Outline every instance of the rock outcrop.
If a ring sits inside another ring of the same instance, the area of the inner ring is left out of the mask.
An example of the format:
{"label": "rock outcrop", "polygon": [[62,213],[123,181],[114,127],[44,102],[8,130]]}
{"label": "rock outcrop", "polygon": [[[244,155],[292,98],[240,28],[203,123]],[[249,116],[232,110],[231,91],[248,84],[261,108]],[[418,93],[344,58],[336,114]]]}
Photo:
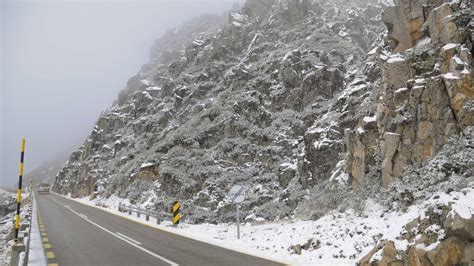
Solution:
{"label": "rock outcrop", "polygon": [[[381,81],[376,113],[377,128],[368,128],[362,120],[358,127],[352,130],[346,130],[346,142],[349,152],[347,168],[354,180],[353,184],[357,185],[368,172],[370,167],[375,165],[381,169],[383,186],[386,187],[402,175],[405,167],[409,165],[419,167],[438,152],[450,136],[461,133],[466,127],[474,125],[472,104],[474,99],[471,68],[472,62],[472,41],[470,33],[472,29],[466,22],[471,16],[468,0],[457,3],[438,3],[440,6],[433,6],[425,22],[422,2],[416,0],[396,1],[397,6],[389,7],[383,18],[388,28],[387,43],[388,49],[381,48],[376,51],[381,69]],[[372,157],[379,157],[378,161]]]}
{"label": "rock outcrop", "polygon": [[395,5],[385,9],[382,16],[383,22],[386,24],[388,32],[387,41],[394,52],[402,52],[414,46],[422,37],[422,26],[425,20],[423,12],[422,0],[395,0]]}
{"label": "rock outcrop", "polygon": [[462,217],[448,206],[443,205],[436,208],[431,208],[423,215],[405,225],[403,233],[397,238],[407,244],[407,248],[403,249],[397,249],[393,241],[382,240],[372,251],[360,260],[360,265],[467,265],[471,265],[474,261],[473,244],[474,246],[474,216],[469,215],[465,217]]}

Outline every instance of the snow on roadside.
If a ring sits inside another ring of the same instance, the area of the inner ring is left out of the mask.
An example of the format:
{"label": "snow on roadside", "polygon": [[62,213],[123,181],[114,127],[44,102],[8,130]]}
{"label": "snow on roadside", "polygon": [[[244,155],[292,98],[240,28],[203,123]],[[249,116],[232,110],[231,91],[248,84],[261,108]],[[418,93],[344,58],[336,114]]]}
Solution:
{"label": "snow on roadside", "polygon": [[10,262],[10,255],[11,247],[13,243],[13,241],[11,238],[11,234],[13,230],[14,220],[13,216],[14,217],[13,213],[10,213],[2,218],[0,221],[0,265],[8,265]]}
{"label": "snow on roadside", "polygon": [[[405,240],[396,239],[403,230],[404,225],[423,214],[430,206],[451,204],[453,210],[463,217],[469,217],[474,214],[474,183],[460,192],[439,193],[420,203],[412,206],[404,213],[394,211],[388,212],[384,211],[383,207],[370,200],[367,201],[365,212],[362,216],[356,214],[352,209],[342,213],[332,213],[324,216],[316,221],[285,220],[264,224],[241,224],[241,239],[237,241],[235,224],[201,224],[197,225],[182,223],[176,228],[171,226],[169,220],[157,225],[154,219],[147,222],[137,217],[118,212],[117,205],[124,200],[114,196],[108,199],[96,199],[91,201],[87,198],[75,199],[80,202],[91,205],[108,206],[107,210],[116,214],[128,217],[161,229],[220,246],[297,265],[322,264],[353,265],[371,250],[379,240],[384,239],[393,240],[397,249],[406,250],[412,244]],[[304,245],[309,239],[313,240],[310,248],[302,251],[301,255],[297,255],[291,247],[297,244]]]}
{"label": "snow on roadside", "polygon": [[[6,215],[0,218],[0,265],[7,265],[10,263],[11,255],[11,247],[14,243],[13,238],[14,225],[15,217],[15,212],[10,209],[10,212]],[[2,201],[0,204],[4,204],[9,205],[13,203],[16,195],[7,191],[0,189],[0,198]],[[24,214],[27,207],[26,203],[30,193],[23,193],[23,200],[21,212],[21,222],[24,223]]]}

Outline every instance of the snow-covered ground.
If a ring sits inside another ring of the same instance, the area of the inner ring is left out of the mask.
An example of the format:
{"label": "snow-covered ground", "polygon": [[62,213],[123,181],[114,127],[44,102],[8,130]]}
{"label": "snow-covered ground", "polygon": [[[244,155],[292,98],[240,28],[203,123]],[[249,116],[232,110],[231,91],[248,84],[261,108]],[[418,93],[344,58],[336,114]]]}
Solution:
{"label": "snow-covered ground", "polygon": [[14,222],[13,217],[14,217],[12,213],[2,218],[0,222],[0,265],[7,265],[10,261],[10,254],[11,246],[14,242],[10,239],[10,235],[13,229]]}
{"label": "snow-covered ground", "polygon": [[[10,261],[10,255],[11,247],[14,243],[13,238],[13,234],[15,217],[15,213],[16,212],[12,211],[5,216],[0,218],[0,265],[8,265]],[[0,204],[4,207],[8,206],[15,202],[16,194],[0,189]],[[22,206],[21,218],[24,219],[24,214],[26,210],[28,201],[29,193],[23,193],[22,196],[23,201]],[[25,222],[23,219],[21,222]]]}
{"label": "snow-covered ground", "polygon": [[[427,200],[412,206],[404,213],[393,211],[389,212],[384,210],[383,207],[369,200],[367,202],[364,214],[358,215],[352,209],[342,213],[331,213],[315,221],[287,220],[256,224],[241,224],[241,240],[236,239],[236,224],[205,224],[195,225],[183,223],[175,229],[168,220],[156,226],[156,220],[145,221],[143,215],[139,218],[118,212],[117,207],[120,202],[128,203],[114,196],[108,199],[95,199],[91,201],[87,198],[75,199],[80,202],[90,205],[108,206],[102,208],[110,212],[142,222],[161,229],[220,246],[296,265],[321,264],[353,265],[371,250],[380,239],[394,240],[397,249],[405,250],[412,243],[396,239],[403,230],[403,226],[417,217],[422,216],[430,206],[451,204],[453,211],[457,212],[462,218],[470,218],[474,213],[474,183],[460,192],[442,193],[434,195]],[[298,244],[302,246],[311,239],[308,250],[302,250],[301,256],[295,253],[291,246]]]}

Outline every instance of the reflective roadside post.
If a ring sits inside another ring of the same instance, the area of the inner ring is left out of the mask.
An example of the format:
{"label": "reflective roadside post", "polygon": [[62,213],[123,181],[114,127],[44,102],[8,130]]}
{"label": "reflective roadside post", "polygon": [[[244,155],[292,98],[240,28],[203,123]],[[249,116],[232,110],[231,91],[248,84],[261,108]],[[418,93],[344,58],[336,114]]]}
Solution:
{"label": "reflective roadside post", "polygon": [[14,238],[14,243],[11,248],[12,248],[11,252],[10,265],[19,265],[20,261],[20,253],[25,251],[25,246],[23,242],[19,241],[20,217],[21,206],[22,186],[23,175],[24,165],[24,159],[25,143],[26,143],[25,139],[22,139],[21,144],[21,155],[19,169],[19,179],[17,193],[17,205],[15,218],[15,222],[14,229],[15,227]]}
{"label": "reflective roadside post", "polygon": [[237,239],[240,239],[240,213],[239,204],[245,200],[245,196],[246,196],[244,187],[239,185],[235,185],[230,189],[229,193],[229,197],[232,203],[236,204],[236,212],[237,232]]}
{"label": "reflective roadside post", "polygon": [[180,209],[181,205],[177,199],[173,204],[172,207],[173,215],[172,220],[173,218],[173,225],[176,226],[179,224],[180,218],[181,217],[180,213]]}
{"label": "reflective roadside post", "polygon": [[17,193],[17,206],[15,220],[15,231],[14,238],[15,244],[18,240],[18,235],[20,227],[20,212],[21,206],[22,186],[23,175],[24,165],[24,156],[26,139],[22,139],[21,144],[21,153],[19,169],[19,179]]}

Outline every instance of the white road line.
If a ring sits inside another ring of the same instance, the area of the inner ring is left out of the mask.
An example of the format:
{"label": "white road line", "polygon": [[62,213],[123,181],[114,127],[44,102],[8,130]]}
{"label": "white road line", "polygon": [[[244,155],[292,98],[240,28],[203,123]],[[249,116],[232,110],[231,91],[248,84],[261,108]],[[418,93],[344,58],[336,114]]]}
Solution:
{"label": "white road line", "polygon": [[66,207],[66,205],[56,200],[49,196],[49,198],[62,206],[68,209],[80,217],[92,224],[106,232],[114,236],[131,245],[143,251],[148,254],[165,262],[171,265],[172,266],[177,266],[180,265],[159,255],[151,251],[136,244],[121,236],[114,233],[89,219],[82,216],[77,212],[68,206]]}
{"label": "white road line", "polygon": [[125,235],[118,232],[116,232],[116,234],[130,241],[136,243],[134,244],[142,245],[142,243],[131,238]]}
{"label": "white road line", "polygon": [[[84,218],[89,218],[87,216],[81,213],[79,213],[80,216]],[[66,208],[71,208],[69,206]]]}

